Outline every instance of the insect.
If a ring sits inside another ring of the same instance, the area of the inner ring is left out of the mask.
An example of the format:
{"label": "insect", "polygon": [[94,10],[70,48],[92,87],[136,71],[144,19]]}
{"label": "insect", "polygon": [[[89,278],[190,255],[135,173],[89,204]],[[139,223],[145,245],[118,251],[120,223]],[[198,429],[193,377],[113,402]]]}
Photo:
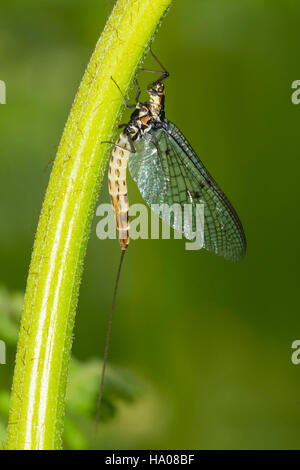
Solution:
{"label": "insect", "polygon": [[[165,220],[174,228],[183,232],[186,237],[193,233],[196,226],[196,209],[198,204],[204,205],[204,248],[232,261],[238,261],[244,256],[246,249],[246,239],[242,225],[236,212],[227,198],[202,163],[180,130],[165,117],[165,89],[163,81],[170,75],[150,49],[151,54],[161,68],[161,71],[141,70],[160,74],[159,78],[148,85],[149,100],[143,103],[139,101],[141,90],[137,83],[136,105],[128,105],[120,89],[126,108],[135,108],[128,123],[121,125],[123,129],[113,148],[109,162],[108,179],[110,197],[115,211],[116,221],[122,253],[115,286],[106,342],[96,417],[96,428],[100,412],[100,408],[114,307],[122,262],[130,240],[129,229],[129,206],[126,175],[128,167],[146,203],[155,211],[162,204],[171,205],[175,203],[182,207],[187,204],[192,204],[193,211],[187,227],[183,222],[179,227],[174,218]],[[160,212],[156,212],[163,218]]]}
{"label": "insect", "polygon": [[[182,207],[186,204],[190,204],[195,208],[197,204],[202,204],[204,208],[204,248],[230,260],[237,261],[244,256],[246,248],[246,239],[242,225],[237,214],[227,198],[202,163],[186,139],[177,127],[165,118],[165,89],[163,81],[170,75],[151,50],[152,55],[162,69],[158,79],[148,85],[149,102],[141,103],[139,99],[141,90],[138,86],[135,105],[128,105],[123,95],[124,102],[128,108],[135,107],[128,124],[123,125],[123,129],[113,148],[109,164],[109,190],[113,206],[115,211],[120,243],[122,250],[126,250],[130,241],[129,230],[129,207],[126,178],[127,166],[143,197],[147,204],[156,210],[160,204],[166,203],[170,206],[175,203]],[[185,235],[192,232],[195,225],[195,210],[190,222],[192,226],[188,232],[182,223],[181,228]],[[174,228],[179,229],[174,220],[166,220]]]}

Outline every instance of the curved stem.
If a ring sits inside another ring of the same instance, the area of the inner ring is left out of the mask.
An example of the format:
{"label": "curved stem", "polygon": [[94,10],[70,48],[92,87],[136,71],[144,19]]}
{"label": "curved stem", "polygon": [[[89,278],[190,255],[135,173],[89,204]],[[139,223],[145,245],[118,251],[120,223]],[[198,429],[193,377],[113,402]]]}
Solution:
{"label": "curved stem", "polygon": [[38,226],[28,278],[14,374],[7,443],[7,449],[56,449],[61,447],[66,383],[68,364],[71,351],[72,334],[80,280],[88,236],[97,195],[104,171],[108,154],[107,146],[99,144],[104,140],[112,140],[116,123],[122,106],[122,97],[111,79],[112,75],[122,90],[126,92],[148,44],[171,0],[119,0],[116,5],[98,42],[84,76],[64,130],[49,183]]}

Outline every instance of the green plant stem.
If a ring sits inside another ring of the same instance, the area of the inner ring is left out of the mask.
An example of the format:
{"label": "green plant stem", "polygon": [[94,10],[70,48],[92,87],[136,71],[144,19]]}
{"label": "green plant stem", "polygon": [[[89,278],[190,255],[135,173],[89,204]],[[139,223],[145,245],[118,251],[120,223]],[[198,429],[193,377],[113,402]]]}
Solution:
{"label": "green plant stem", "polygon": [[61,447],[67,374],[71,350],[72,334],[82,268],[94,207],[108,156],[108,145],[101,145],[101,140],[112,140],[115,136],[116,123],[122,108],[122,97],[111,79],[112,75],[122,90],[126,93],[147,46],[171,0],[119,0],[116,5],[98,42],[84,76],[64,130],[49,183],[38,226],[28,278],[14,374],[7,443],[7,449],[57,449]]}

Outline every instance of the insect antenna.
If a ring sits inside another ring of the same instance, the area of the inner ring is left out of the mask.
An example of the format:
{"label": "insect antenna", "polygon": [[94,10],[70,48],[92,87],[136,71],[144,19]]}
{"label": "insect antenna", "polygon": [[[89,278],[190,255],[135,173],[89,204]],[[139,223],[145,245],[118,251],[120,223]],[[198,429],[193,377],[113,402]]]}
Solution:
{"label": "insect antenna", "polygon": [[126,250],[122,250],[121,256],[116,278],[113,295],[112,305],[110,313],[107,332],[105,346],[103,362],[101,374],[99,392],[97,402],[97,406],[95,420],[95,434],[97,433],[99,420],[100,416],[102,399],[105,374],[106,367],[107,363],[109,349],[110,339],[112,327],[112,323],[114,312],[116,299],[118,288],[121,270],[122,265],[125,253]]}

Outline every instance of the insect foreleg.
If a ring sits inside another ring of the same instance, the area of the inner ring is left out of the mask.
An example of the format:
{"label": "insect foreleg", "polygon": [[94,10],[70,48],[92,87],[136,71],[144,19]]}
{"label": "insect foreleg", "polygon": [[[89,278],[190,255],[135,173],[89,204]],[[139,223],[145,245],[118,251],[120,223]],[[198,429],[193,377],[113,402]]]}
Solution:
{"label": "insect foreleg", "polygon": [[157,63],[158,63],[162,70],[158,71],[147,69],[142,68],[138,70],[141,71],[148,72],[150,73],[161,74],[161,75],[158,79],[153,82],[149,84],[147,88],[148,90],[153,87],[157,84],[161,82],[163,80],[169,77],[170,74],[169,73],[153,52],[150,46],[150,50],[151,54]]}

